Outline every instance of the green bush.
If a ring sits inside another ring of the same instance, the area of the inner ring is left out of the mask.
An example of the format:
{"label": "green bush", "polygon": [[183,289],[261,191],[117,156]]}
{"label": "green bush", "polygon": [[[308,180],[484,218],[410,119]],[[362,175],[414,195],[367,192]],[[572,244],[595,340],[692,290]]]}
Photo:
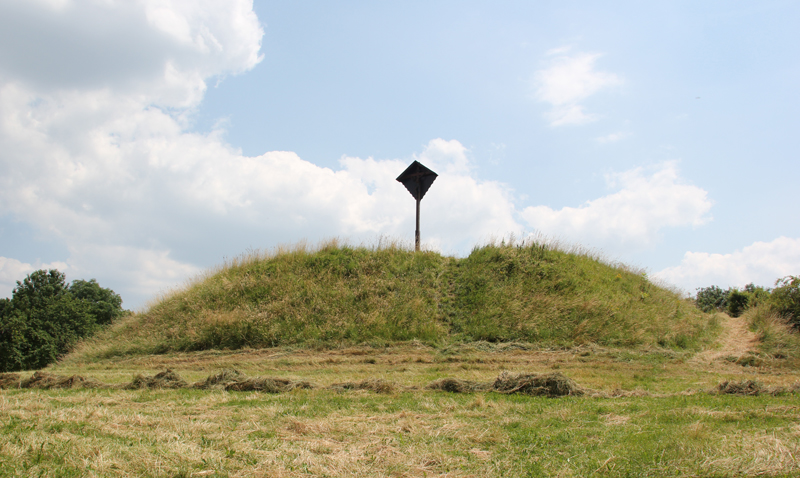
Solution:
{"label": "green bush", "polygon": [[729,288],[724,290],[715,285],[704,288],[698,288],[695,301],[696,306],[705,312],[720,311],[724,311],[733,317],[738,317],[747,310],[769,301],[771,291],[760,286],[756,286],[752,283],[748,283],[742,290],[735,288]]}
{"label": "green bush", "polygon": [[771,290],[760,286],[756,286],[752,283],[745,285],[743,292],[748,295],[748,302],[747,307],[748,309],[757,307],[768,302],[771,294]]}
{"label": "green bush", "polygon": [[731,289],[728,293],[726,303],[726,308],[729,315],[733,317],[739,317],[748,307],[750,295],[745,292],[742,292],[736,289]]}
{"label": "green bush", "polygon": [[769,305],[774,311],[782,316],[795,328],[800,328],[800,277],[794,276],[787,276],[776,281],[776,287],[772,292],[769,299]]}
{"label": "green bush", "polygon": [[712,286],[704,288],[698,288],[697,290],[695,302],[698,308],[708,313],[717,310],[721,311],[725,309],[727,305],[727,300],[730,289],[724,290],[714,284]]}
{"label": "green bush", "polygon": [[124,312],[121,307],[122,299],[111,290],[100,287],[95,280],[87,281],[79,280],[68,286],[65,281],[65,275],[57,270],[38,270],[26,277],[22,282],[18,281],[10,299],[0,299],[0,372],[41,368],[55,361],[80,339],[90,335],[101,325],[109,323]]}

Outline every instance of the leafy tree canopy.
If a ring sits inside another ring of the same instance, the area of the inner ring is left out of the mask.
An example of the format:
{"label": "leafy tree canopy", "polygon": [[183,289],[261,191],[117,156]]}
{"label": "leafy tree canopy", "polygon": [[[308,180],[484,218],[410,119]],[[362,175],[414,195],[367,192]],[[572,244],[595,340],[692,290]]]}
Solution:
{"label": "leafy tree canopy", "polygon": [[80,339],[94,333],[98,326],[108,324],[124,313],[121,297],[109,289],[103,288],[93,279],[89,281],[77,280],[70,285],[66,283],[65,274],[54,270],[36,270],[22,281],[18,281],[10,299],[0,299],[0,372],[41,368],[55,361]]}

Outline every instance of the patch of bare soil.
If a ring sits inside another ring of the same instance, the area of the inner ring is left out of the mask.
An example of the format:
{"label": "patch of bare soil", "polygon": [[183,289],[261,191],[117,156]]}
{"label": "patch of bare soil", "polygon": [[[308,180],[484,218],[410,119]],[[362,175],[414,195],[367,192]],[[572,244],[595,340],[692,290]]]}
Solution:
{"label": "patch of bare soil", "polygon": [[712,362],[734,356],[736,363],[745,364],[743,358],[754,352],[759,341],[757,335],[753,332],[749,330],[746,320],[742,317],[732,317],[724,313],[720,313],[721,323],[723,330],[720,336],[719,348],[707,350],[696,355],[693,360],[701,362]]}

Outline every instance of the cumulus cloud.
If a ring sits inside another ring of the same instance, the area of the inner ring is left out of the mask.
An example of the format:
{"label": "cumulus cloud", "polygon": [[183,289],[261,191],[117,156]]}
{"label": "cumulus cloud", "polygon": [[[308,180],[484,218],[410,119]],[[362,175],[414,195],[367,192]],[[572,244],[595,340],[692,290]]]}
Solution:
{"label": "cumulus cloud", "polygon": [[[222,130],[203,134],[190,132],[187,123],[209,80],[246,71],[258,64],[262,31],[249,0],[154,1],[39,0],[0,3],[0,171],[0,214],[24,223],[68,249],[70,256],[55,264],[31,263],[8,257],[0,258],[0,287],[9,295],[14,282],[37,268],[54,267],[69,273],[69,279],[94,278],[120,293],[132,308],[231,254],[298,240],[340,236],[359,241],[382,235],[413,238],[415,201],[394,179],[415,158],[441,174],[422,203],[422,239],[429,246],[449,253],[466,251],[476,242],[532,226],[545,234],[584,237],[630,243],[653,241],[662,227],[703,224],[710,203],[701,189],[682,183],[673,164],[648,175],[641,170],[608,176],[621,190],[581,206],[554,211],[543,206],[517,210],[512,192],[505,184],[477,179],[468,149],[458,141],[434,138],[408,159],[341,158],[338,169],[322,168],[287,150],[246,157],[224,140]],[[567,108],[614,81],[592,69],[594,59],[572,56],[589,66],[571,88],[554,85],[558,70],[543,75],[542,99]]]}
{"label": "cumulus cloud", "polygon": [[[1,31],[10,42],[0,44],[0,167],[0,213],[27,224],[68,248],[70,257],[51,265],[3,258],[0,284],[9,295],[14,283],[37,268],[54,266],[76,278],[95,277],[124,295],[128,306],[134,306],[200,272],[201,266],[218,263],[226,252],[329,236],[371,240],[375,235],[412,236],[414,228],[414,202],[394,179],[406,166],[408,161],[342,157],[339,170],[319,167],[287,151],[273,151],[249,158],[225,142],[220,131],[202,134],[188,132],[186,119],[203,94],[208,78],[247,70],[257,63],[262,30],[248,2],[213,1],[191,2],[96,2],[88,1],[4,3],[0,6],[0,23],[17,29]],[[467,149],[457,141],[434,139],[415,157],[444,174],[425,199],[422,236],[429,245],[451,251],[482,237],[518,228],[508,191],[500,184],[473,180]],[[113,62],[125,63],[122,75]],[[113,51],[130,60],[113,58]],[[75,65],[64,59],[77,58]]]}
{"label": "cumulus cloud", "polygon": [[[155,1],[34,0],[23,2],[0,2],[0,151],[0,213],[31,225],[66,245],[71,255],[57,267],[77,275],[84,273],[120,277],[120,288],[142,289],[139,297],[198,269],[188,261],[175,261],[187,232],[207,234],[208,223],[200,224],[206,208],[218,212],[236,198],[230,191],[210,200],[213,191],[186,191],[194,186],[203,188],[210,168],[203,164],[215,150],[222,153],[216,160],[230,162],[236,153],[218,139],[219,132],[203,135],[185,134],[187,116],[203,97],[208,79],[248,71],[260,61],[260,44],[263,32],[250,0]],[[47,264],[27,264],[13,258],[3,258],[3,287],[33,270]],[[146,272],[146,280],[136,273],[126,274],[130,267]],[[188,157],[195,151],[207,152],[200,158]],[[185,146],[187,155],[174,154]],[[199,195],[204,201],[191,203]]]}
{"label": "cumulus cloud", "polygon": [[595,63],[602,55],[595,53],[581,53],[569,54],[569,48],[561,48],[547,52],[553,57],[550,61],[548,67],[536,72],[534,76],[535,98],[540,101],[551,105],[551,110],[546,113],[546,117],[553,126],[588,123],[597,119],[597,115],[586,112],[581,102],[605,88],[621,85],[623,81],[617,74],[595,70]]}
{"label": "cumulus cloud", "polygon": [[197,104],[206,88],[205,79],[212,76],[246,71],[259,62],[260,42],[263,32],[252,9],[252,0],[233,0],[226,2],[212,0],[186,1],[133,0],[124,2],[80,0],[58,2],[57,1],[0,2],[0,79],[29,85],[37,92],[107,90],[128,95],[127,101],[150,103],[171,107],[185,107]]}
{"label": "cumulus cloud", "polygon": [[712,205],[705,190],[681,181],[675,162],[662,163],[651,175],[642,168],[606,175],[607,184],[618,191],[603,197],[589,201],[578,207],[566,207],[556,210],[546,206],[535,206],[526,208],[520,213],[530,226],[548,235],[562,237],[568,240],[603,248],[610,252],[623,252],[627,249],[646,247],[653,244],[658,238],[661,230],[668,227],[699,226],[710,220],[709,212]]}
{"label": "cumulus cloud", "polygon": [[658,272],[654,276],[692,292],[698,288],[716,285],[724,288],[731,287],[742,287],[750,282],[764,286],[772,286],[776,279],[790,275],[800,275],[800,238],[790,238],[782,236],[770,242],[757,242],[728,254],[687,251],[679,266],[670,267]]}

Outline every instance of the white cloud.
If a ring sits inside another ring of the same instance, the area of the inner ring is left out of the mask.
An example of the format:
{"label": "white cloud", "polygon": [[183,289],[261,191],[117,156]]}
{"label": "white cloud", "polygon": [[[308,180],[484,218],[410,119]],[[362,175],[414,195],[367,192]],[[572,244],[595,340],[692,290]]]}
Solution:
{"label": "white cloud", "polygon": [[731,287],[742,287],[750,282],[764,286],[773,286],[776,279],[790,275],[800,275],[800,238],[790,238],[782,236],[770,242],[757,242],[728,254],[700,252],[686,252],[680,264],[660,271],[653,276],[693,293],[697,288],[717,285],[724,288]]}
{"label": "white cloud", "polygon": [[535,97],[540,101],[551,104],[552,109],[546,113],[546,117],[553,126],[572,124],[582,124],[596,120],[598,116],[585,112],[581,102],[605,88],[621,85],[624,81],[616,74],[595,70],[595,63],[601,54],[579,53],[567,56],[568,50],[562,49],[552,49],[549,53],[556,56],[550,63],[548,67],[535,73],[534,77]]}
{"label": "white cloud", "polygon": [[603,248],[608,252],[624,252],[630,248],[642,248],[653,244],[657,239],[661,230],[668,227],[699,226],[710,220],[709,212],[712,203],[707,197],[707,192],[699,187],[688,184],[681,180],[675,162],[661,164],[658,169],[648,176],[641,167],[626,172],[607,175],[606,180],[610,187],[619,188],[617,192],[600,198],[588,201],[579,207],[564,207],[558,211],[546,206],[535,206],[526,208],[520,213],[530,226],[547,235],[561,237],[570,241]]}
{"label": "white cloud", "polygon": [[[262,31],[249,0],[95,2],[86,0],[58,2],[0,2],[0,171],[0,214],[24,223],[68,249],[70,255],[57,265],[72,278],[96,278],[122,295],[127,307],[136,307],[155,294],[197,273],[201,266],[219,263],[223,255],[283,243],[334,236],[371,241],[377,234],[413,238],[415,201],[394,179],[411,160],[342,157],[337,170],[317,166],[288,151],[272,151],[251,158],[225,142],[221,131],[201,134],[187,132],[188,119],[202,97],[209,79],[248,70],[258,62]],[[702,189],[681,184],[673,165],[646,177],[639,170],[608,177],[622,185],[618,193],[592,201],[579,208],[554,211],[542,206],[517,211],[510,188],[498,182],[476,180],[469,151],[459,141],[437,138],[422,146],[415,158],[441,174],[422,202],[422,241],[447,253],[463,252],[481,240],[522,230],[521,217],[546,234],[581,232],[599,240],[652,241],[662,227],[702,223],[709,204]],[[611,81],[589,70],[595,78],[567,94],[552,86],[543,96],[568,107]],[[0,285],[10,293],[14,281],[42,266],[4,257],[0,270]]]}
{"label": "white cloud", "polygon": [[128,101],[170,107],[185,107],[196,105],[205,90],[205,79],[212,76],[247,71],[260,62],[259,49],[263,32],[252,9],[252,0],[220,1],[216,0],[188,1],[133,0],[124,2],[77,0],[68,2],[0,2],[0,81],[21,83],[44,95],[60,92],[110,91],[115,95],[126,95]]}

